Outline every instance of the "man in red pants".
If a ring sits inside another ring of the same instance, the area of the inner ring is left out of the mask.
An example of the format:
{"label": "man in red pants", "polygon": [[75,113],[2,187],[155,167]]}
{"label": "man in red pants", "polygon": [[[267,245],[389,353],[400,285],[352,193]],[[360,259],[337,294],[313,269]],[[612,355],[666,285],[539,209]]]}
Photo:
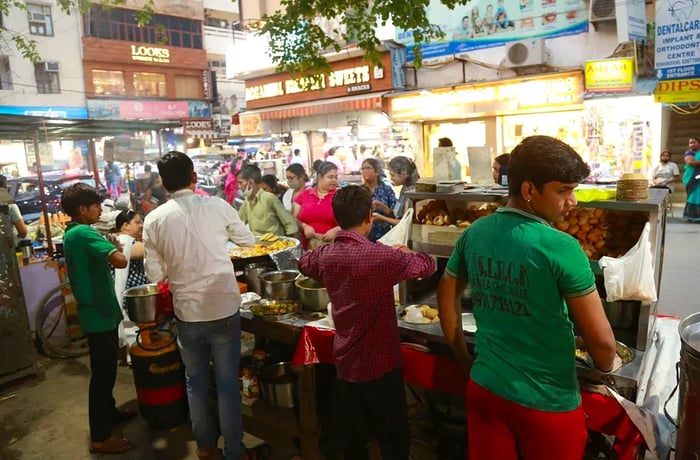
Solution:
{"label": "man in red pants", "polygon": [[[587,256],[574,238],[554,228],[551,223],[562,220],[576,204],[574,189],[591,171],[571,146],[549,136],[532,136],[523,140],[512,152],[508,172],[509,202],[494,214],[474,222],[458,240],[438,289],[439,314],[443,331],[458,361],[471,368],[467,397],[469,459],[528,460],[581,460],[585,449],[587,434],[575,366],[575,342],[571,317],[578,327],[597,368],[606,372],[611,370],[616,352],[615,338],[602,306]],[[475,359],[472,365],[462,332],[460,297],[468,282],[471,288],[477,329]]]}

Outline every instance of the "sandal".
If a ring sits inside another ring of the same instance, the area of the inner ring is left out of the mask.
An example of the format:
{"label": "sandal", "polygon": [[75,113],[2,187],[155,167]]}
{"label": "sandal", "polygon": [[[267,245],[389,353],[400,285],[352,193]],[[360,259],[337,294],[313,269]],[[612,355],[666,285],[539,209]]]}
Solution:
{"label": "sandal", "polygon": [[138,415],[138,413],[136,410],[128,409],[116,409],[113,416],[113,421],[112,419],[113,424],[121,423],[132,419]]}
{"label": "sandal", "polygon": [[89,449],[91,454],[121,454],[132,450],[136,447],[128,440],[115,435],[114,435],[101,442],[92,442]]}

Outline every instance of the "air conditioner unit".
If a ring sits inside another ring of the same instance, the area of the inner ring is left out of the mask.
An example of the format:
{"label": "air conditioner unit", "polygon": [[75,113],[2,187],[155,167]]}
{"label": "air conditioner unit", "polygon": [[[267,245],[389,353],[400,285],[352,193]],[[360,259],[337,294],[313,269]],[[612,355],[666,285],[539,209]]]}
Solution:
{"label": "air conditioner unit", "polygon": [[45,14],[37,12],[29,12],[29,18],[30,22],[42,22],[42,23],[46,21],[46,17]]}
{"label": "air conditioner unit", "polygon": [[504,65],[507,67],[519,67],[543,64],[546,60],[547,56],[543,39],[539,38],[523,40],[507,43],[505,47],[505,61]]}
{"label": "air conditioner unit", "polygon": [[589,19],[591,23],[615,20],[616,18],[616,13],[615,0],[590,0]]}
{"label": "air conditioner unit", "polygon": [[59,72],[59,63],[57,62],[44,62],[45,71],[48,72]]}

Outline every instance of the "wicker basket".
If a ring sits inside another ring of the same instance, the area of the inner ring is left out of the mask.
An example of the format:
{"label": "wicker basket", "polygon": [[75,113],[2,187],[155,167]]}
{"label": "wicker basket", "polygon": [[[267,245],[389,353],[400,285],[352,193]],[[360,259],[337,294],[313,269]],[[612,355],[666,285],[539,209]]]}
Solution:
{"label": "wicker basket", "polygon": [[643,174],[635,173],[625,173],[617,183],[617,193],[616,197],[617,201],[643,201],[648,199],[649,195],[649,186],[648,179]]}

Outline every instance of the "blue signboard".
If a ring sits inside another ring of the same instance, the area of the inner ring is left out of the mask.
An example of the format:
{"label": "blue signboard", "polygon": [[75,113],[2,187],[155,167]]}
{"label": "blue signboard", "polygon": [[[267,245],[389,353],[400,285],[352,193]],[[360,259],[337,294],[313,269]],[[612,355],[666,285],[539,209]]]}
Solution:
{"label": "blue signboard", "polygon": [[[456,6],[454,10],[449,9],[439,0],[431,0],[427,8],[427,15],[430,22],[440,27],[445,34],[445,39],[441,42],[432,42],[422,46],[423,59],[450,55],[480,49],[489,48],[503,45],[507,42],[536,37],[551,38],[588,32],[588,12],[585,0],[472,0],[467,5]],[[409,46],[413,44],[412,31],[397,29],[396,41]],[[414,57],[409,47],[408,61],[412,61]]]}
{"label": "blue signboard", "polygon": [[51,106],[0,106],[0,114],[13,115],[31,116],[55,118],[78,119],[84,119],[88,118],[87,109],[83,107]]}
{"label": "blue signboard", "polygon": [[656,2],[655,58],[656,76],[660,80],[694,78],[700,76],[700,7],[696,0],[660,0]]}

